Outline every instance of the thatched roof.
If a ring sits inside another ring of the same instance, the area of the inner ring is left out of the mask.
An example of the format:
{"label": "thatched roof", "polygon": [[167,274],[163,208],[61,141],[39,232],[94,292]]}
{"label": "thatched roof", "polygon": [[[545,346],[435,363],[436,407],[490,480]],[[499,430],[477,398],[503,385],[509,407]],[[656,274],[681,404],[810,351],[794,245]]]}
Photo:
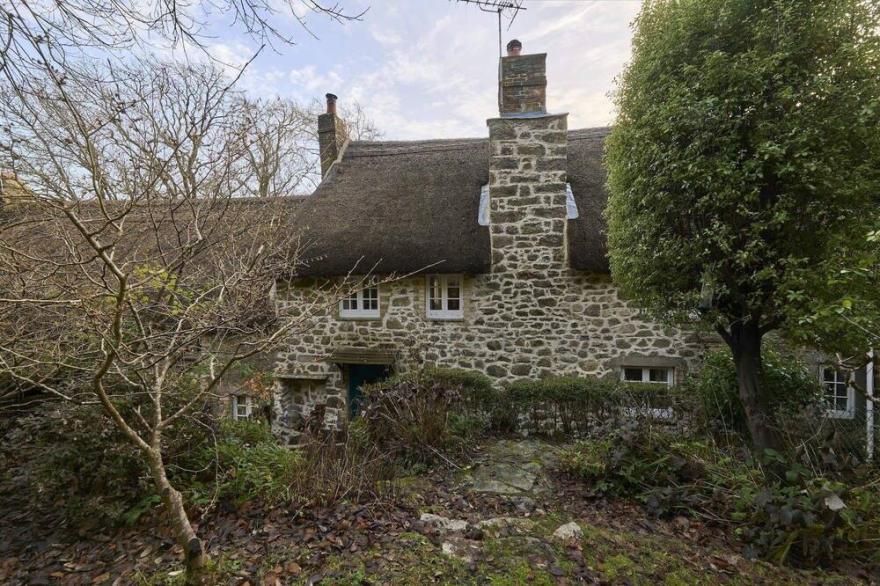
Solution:
{"label": "thatched roof", "polygon": [[[352,142],[310,198],[304,198],[296,211],[296,220],[305,248],[299,273],[305,276],[327,276],[353,273],[409,273],[431,268],[440,272],[482,273],[490,270],[491,258],[488,228],[477,223],[481,187],[488,182],[489,139],[452,139],[448,140]],[[585,129],[569,131],[568,164],[569,179],[579,211],[579,217],[569,221],[570,258],[573,268],[593,272],[608,271],[602,213],[607,197],[604,186],[605,174],[602,164],[602,144],[608,129]]]}

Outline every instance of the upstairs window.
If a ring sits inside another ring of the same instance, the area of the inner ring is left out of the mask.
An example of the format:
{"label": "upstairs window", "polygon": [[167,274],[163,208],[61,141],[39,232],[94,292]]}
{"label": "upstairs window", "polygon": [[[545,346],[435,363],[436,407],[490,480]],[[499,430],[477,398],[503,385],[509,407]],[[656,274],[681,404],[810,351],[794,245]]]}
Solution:
{"label": "upstairs window", "polygon": [[824,389],[824,397],[827,407],[826,413],[829,417],[842,418],[854,418],[855,397],[854,390],[850,385],[846,372],[835,368],[826,366],[820,368],[820,379]]}
{"label": "upstairs window", "polygon": [[232,415],[234,420],[244,420],[249,419],[252,413],[253,406],[252,399],[249,395],[240,394],[232,396]]}
{"label": "upstairs window", "polygon": [[625,366],[621,368],[621,380],[629,382],[647,383],[664,385],[670,387],[674,385],[674,368],[670,367],[633,367]]}
{"label": "upstairs window", "polygon": [[345,318],[376,318],[380,317],[379,301],[379,290],[378,286],[372,286],[352,293],[351,295],[340,301],[340,317]]}
{"label": "upstairs window", "polygon": [[428,318],[438,320],[455,320],[463,318],[462,279],[460,275],[429,275],[427,279],[426,312]]}

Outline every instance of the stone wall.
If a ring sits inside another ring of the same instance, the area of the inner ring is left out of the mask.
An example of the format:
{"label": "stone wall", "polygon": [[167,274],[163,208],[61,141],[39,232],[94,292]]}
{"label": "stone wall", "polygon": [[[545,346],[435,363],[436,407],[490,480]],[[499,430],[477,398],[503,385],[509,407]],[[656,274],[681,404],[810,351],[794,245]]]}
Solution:
{"label": "stone wall", "polygon": [[[382,348],[394,351],[396,369],[405,370],[418,362],[481,371],[501,383],[524,377],[573,376],[617,376],[619,365],[662,364],[675,367],[677,379],[693,366],[707,343],[698,333],[663,327],[643,317],[638,310],[627,304],[607,277],[567,272],[555,279],[552,287],[529,286],[528,296],[521,294],[519,281],[505,282],[494,275],[465,276],[463,289],[464,317],[459,321],[432,321],[425,316],[426,277],[412,277],[380,285],[380,319],[339,319],[338,304],[330,302],[331,288],[320,288],[313,280],[277,293],[280,310],[296,314],[316,299],[326,299],[330,305],[316,309],[311,330],[288,340],[277,356],[276,373],[284,378],[276,400],[278,431],[287,432],[286,426],[309,416],[315,404],[326,404],[327,424],[333,424],[346,418],[347,372],[327,358],[339,347]],[[290,396],[298,380],[311,380],[309,396]]]}

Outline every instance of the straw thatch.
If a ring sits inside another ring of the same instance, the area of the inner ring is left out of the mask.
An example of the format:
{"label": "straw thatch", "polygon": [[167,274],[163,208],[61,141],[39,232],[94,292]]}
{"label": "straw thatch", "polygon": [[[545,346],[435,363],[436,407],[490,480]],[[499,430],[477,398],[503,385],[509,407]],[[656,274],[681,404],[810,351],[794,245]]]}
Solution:
{"label": "straw thatch", "polygon": [[[349,273],[408,273],[423,270],[476,274],[490,271],[491,258],[488,227],[478,225],[478,212],[481,186],[488,182],[489,139],[455,139],[403,142],[352,142],[310,198],[305,198],[298,208],[296,221],[305,247],[300,274],[311,276],[343,275]],[[593,272],[608,272],[602,213],[607,197],[604,187],[605,175],[601,160],[605,128],[569,131],[569,179],[579,210],[579,218],[569,221],[570,258],[573,268]]]}

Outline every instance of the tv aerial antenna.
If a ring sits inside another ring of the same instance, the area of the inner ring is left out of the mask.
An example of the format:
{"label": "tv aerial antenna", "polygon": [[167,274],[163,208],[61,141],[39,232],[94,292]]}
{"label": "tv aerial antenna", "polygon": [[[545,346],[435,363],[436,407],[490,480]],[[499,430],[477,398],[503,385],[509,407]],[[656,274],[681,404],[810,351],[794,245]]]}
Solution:
{"label": "tv aerial antenna", "polygon": [[496,13],[498,21],[498,37],[499,57],[502,57],[502,19],[507,17],[508,21],[507,29],[509,30],[520,11],[527,10],[522,5],[525,0],[455,0],[458,2],[475,5],[483,12],[492,13]]}

